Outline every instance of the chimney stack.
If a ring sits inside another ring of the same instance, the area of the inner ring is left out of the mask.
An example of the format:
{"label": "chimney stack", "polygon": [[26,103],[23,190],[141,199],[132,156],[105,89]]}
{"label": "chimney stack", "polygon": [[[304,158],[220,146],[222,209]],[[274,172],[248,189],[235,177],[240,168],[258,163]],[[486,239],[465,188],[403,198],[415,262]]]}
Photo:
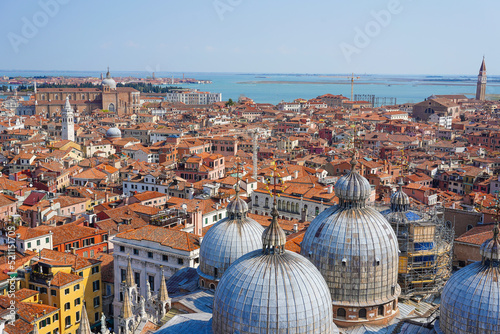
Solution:
{"label": "chimney stack", "polygon": [[328,194],[332,194],[333,192],[333,184],[330,184],[327,186],[327,190]]}

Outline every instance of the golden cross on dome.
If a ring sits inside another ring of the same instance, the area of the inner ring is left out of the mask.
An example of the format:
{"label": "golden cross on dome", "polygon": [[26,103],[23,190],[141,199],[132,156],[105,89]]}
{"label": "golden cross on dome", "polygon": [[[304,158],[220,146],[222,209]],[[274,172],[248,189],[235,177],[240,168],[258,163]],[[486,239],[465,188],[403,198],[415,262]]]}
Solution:
{"label": "golden cross on dome", "polygon": [[354,158],[357,153],[357,148],[360,147],[361,141],[358,136],[357,131],[358,122],[354,122],[354,124],[349,125],[352,129],[352,134],[349,136],[347,148],[348,151],[351,151],[351,154]]}
{"label": "golden cross on dome", "polygon": [[399,151],[401,152],[401,156],[398,160],[398,161],[397,165],[400,167],[401,171],[400,173],[402,177],[408,173],[409,169],[409,162],[408,158],[405,153],[405,150],[404,145],[403,148]]}
{"label": "golden cross on dome", "polygon": [[[236,179],[237,179],[235,188],[237,195],[239,192],[240,188],[239,183],[240,185],[240,166],[242,169],[243,164],[240,157],[236,157],[235,160],[236,161],[234,169],[236,170]],[[243,174],[243,171],[242,172]]]}
{"label": "golden cross on dome", "polygon": [[[281,176],[277,170],[277,164],[276,162],[272,162],[273,167],[272,172],[271,178],[268,178],[268,182],[266,186],[266,189],[273,198],[274,203],[276,203],[276,197],[280,197],[280,196],[277,192],[277,186],[280,181],[281,183]],[[269,186],[268,186],[271,180],[272,177],[273,179],[273,187],[272,192]]]}

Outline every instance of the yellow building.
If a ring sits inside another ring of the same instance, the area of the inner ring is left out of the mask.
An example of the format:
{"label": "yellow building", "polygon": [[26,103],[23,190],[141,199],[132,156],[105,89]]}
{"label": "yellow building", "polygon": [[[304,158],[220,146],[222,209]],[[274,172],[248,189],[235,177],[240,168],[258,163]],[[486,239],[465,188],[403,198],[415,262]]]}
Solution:
{"label": "yellow building", "polygon": [[80,257],[74,254],[55,251],[44,248],[40,253],[40,260],[32,263],[30,270],[26,270],[21,287],[39,291],[41,303],[59,308],[59,318],[60,334],[74,334],[79,327],[82,314],[82,307],[85,303],[91,325],[99,322],[102,309],[101,274],[100,261],[93,259]]}
{"label": "yellow building", "polygon": [[10,312],[11,305],[15,305],[15,312],[11,315],[16,318],[11,322],[10,313],[3,317],[8,320],[7,324],[2,332],[7,334],[28,333],[33,331],[35,326],[40,334],[65,333],[60,330],[59,313],[59,308],[39,303],[39,292],[32,290],[22,289],[9,296],[0,296],[0,309]]}

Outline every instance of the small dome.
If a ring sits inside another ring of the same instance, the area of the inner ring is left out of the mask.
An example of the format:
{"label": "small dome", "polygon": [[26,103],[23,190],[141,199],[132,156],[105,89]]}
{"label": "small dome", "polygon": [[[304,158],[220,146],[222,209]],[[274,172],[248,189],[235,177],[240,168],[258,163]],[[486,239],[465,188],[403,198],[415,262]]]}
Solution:
{"label": "small dome", "polygon": [[197,270],[199,275],[203,278],[217,281],[231,264],[240,257],[254,250],[262,248],[262,241],[261,237],[264,229],[259,223],[254,220],[247,217],[248,206],[246,202],[242,200],[237,192],[235,199],[230,202],[227,208],[229,216],[219,221],[208,230],[201,244],[200,251],[200,264]]}
{"label": "small dome", "polygon": [[500,241],[498,238],[498,228],[496,225],[494,229],[494,234],[493,238],[486,241],[481,245],[480,249],[480,253],[485,260],[490,261],[500,261],[500,250],[499,245]]}
{"label": "small dome", "polygon": [[357,161],[353,158],[352,162],[351,160],[352,169],[349,174],[343,176],[336,182],[335,187],[335,194],[339,199],[340,204],[343,205],[347,202],[355,206],[360,203],[364,203],[371,195],[371,187],[367,179],[359,174],[354,168],[357,163]]}
{"label": "small dome", "polygon": [[112,89],[116,89],[116,83],[114,79],[110,76],[109,67],[107,72],[106,77],[102,82],[102,86],[106,86]]}
{"label": "small dome", "polygon": [[116,127],[111,127],[113,128],[109,128],[106,132],[106,138],[112,139],[113,138],[121,138],[122,134],[120,129]]}
{"label": "small dome", "polygon": [[438,334],[459,334],[480,333],[489,334],[500,333],[500,282],[499,278],[500,272],[498,227],[496,224],[493,238],[484,242],[481,247],[482,261],[473,263],[453,274],[446,284],[441,295],[440,318],[439,322],[435,329]]}
{"label": "small dome", "polygon": [[410,201],[409,197],[402,189],[402,182],[400,182],[399,187],[399,188],[391,197],[390,204],[391,202],[391,211],[394,212],[404,212],[408,210],[409,209]]}
{"label": "small dome", "polygon": [[231,201],[228,205],[226,209],[226,210],[230,216],[233,215],[242,215],[247,213],[248,211],[248,205],[244,200],[240,198],[238,194],[239,192],[239,185],[236,185],[237,189],[236,190],[237,194],[234,200]]}

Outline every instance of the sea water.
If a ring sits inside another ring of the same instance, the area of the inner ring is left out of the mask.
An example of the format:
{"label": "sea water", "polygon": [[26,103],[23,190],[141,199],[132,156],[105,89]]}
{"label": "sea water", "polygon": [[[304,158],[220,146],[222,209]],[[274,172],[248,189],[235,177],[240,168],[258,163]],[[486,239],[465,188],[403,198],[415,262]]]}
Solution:
{"label": "sea water", "polygon": [[[216,93],[222,93],[223,100],[231,99],[236,100],[241,96],[249,97],[258,103],[269,103],[276,104],[282,101],[290,102],[297,98],[310,99],[327,93],[351,97],[351,80],[349,74],[283,74],[249,73],[165,72],[157,72],[154,77],[177,78],[187,77],[202,80],[211,80],[212,84],[174,84],[178,86]],[[407,103],[417,103],[432,95],[463,94],[470,98],[475,96],[477,76],[463,76],[405,75],[391,75],[355,74],[354,87],[354,94],[367,94],[379,97],[395,98],[398,104]],[[42,76],[100,77],[101,73],[96,71],[0,71],[0,76],[22,76],[27,77]],[[489,76],[485,94],[500,94],[500,76]],[[132,77],[145,78],[153,73],[135,71],[112,71],[111,76],[116,77]]]}

